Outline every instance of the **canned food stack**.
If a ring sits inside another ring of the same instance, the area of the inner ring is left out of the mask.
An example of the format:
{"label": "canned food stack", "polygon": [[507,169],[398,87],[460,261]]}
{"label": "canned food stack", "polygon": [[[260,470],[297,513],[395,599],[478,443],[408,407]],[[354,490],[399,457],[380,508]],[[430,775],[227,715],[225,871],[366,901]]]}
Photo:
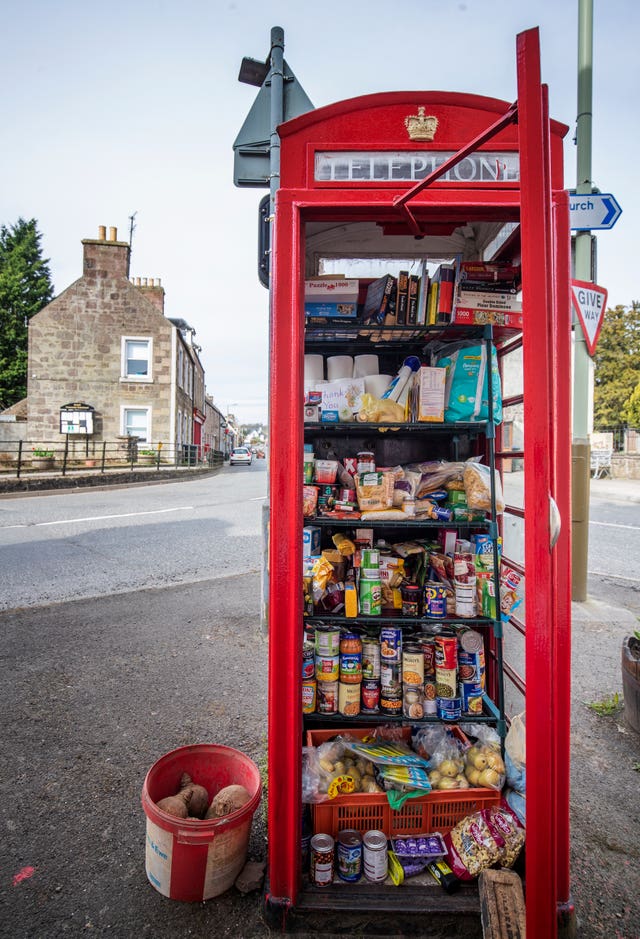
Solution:
{"label": "canned food stack", "polygon": [[319,833],[312,837],[310,845],[310,879],[313,886],[322,887],[332,884],[336,875],[339,880],[348,883],[356,883],[363,877],[371,883],[381,883],[386,880],[388,872],[387,838],[383,831],[371,830],[362,834],[355,829],[345,829],[339,832],[336,839],[327,834]]}
{"label": "canned food stack", "polygon": [[381,627],[377,635],[332,627],[315,629],[314,642],[305,641],[303,645],[303,712],[354,717],[360,714],[400,716],[415,722],[436,714],[441,720],[456,721],[463,715],[482,715],[485,686],[485,656],[483,635],[461,623],[434,636],[414,634],[404,638],[402,628],[390,625]]}

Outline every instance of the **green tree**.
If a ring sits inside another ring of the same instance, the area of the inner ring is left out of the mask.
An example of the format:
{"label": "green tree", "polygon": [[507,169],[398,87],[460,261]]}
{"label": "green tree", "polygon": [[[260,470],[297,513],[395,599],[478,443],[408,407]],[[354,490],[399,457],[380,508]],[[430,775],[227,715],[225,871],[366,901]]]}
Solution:
{"label": "green tree", "polygon": [[41,239],[35,218],[27,221],[20,217],[17,222],[9,227],[3,225],[0,229],[0,407],[8,407],[25,397],[27,392],[27,328],[29,319],[53,299],[54,292],[47,260],[42,258]]}
{"label": "green tree", "polygon": [[630,306],[619,305],[606,311],[594,358],[595,370],[594,405],[594,425],[596,429],[608,427],[622,423],[625,419],[623,413],[626,404],[640,381],[640,302],[634,300]]}
{"label": "green tree", "polygon": [[622,417],[625,423],[632,427],[640,428],[640,380],[625,404],[622,413]]}

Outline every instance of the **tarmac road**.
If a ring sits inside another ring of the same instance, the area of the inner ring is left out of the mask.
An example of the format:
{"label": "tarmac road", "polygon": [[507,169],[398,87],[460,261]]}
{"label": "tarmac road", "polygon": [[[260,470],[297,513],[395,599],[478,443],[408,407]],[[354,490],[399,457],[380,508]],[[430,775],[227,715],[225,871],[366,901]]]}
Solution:
{"label": "tarmac road", "polygon": [[[272,935],[261,919],[261,893],[242,896],[235,889],[207,904],[183,904],[165,899],[148,884],[144,870],[145,820],[139,798],[146,770],[164,753],[186,743],[212,741],[242,749],[263,766],[266,742],[267,645],[259,630],[259,574],[247,572],[209,580],[0,613],[2,648],[0,677],[5,724],[0,759],[2,874],[0,881],[0,936],[15,939],[53,939],[67,935],[105,935],[126,939],[153,934],[174,939],[217,936],[245,939]],[[620,713],[604,718],[587,706],[621,689],[620,644],[639,623],[636,614],[616,606],[613,592],[605,599],[574,606],[571,834],[572,891],[578,915],[580,939],[637,939],[640,932],[638,771],[640,738],[626,727]],[[265,857],[265,826],[260,808],[254,819],[250,857]],[[375,934],[375,922],[363,923],[364,934]]]}

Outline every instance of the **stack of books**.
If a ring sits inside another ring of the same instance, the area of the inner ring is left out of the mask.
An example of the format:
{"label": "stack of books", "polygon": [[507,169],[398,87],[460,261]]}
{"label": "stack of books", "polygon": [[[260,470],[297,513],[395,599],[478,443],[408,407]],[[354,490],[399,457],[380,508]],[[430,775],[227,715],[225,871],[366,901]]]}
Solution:
{"label": "stack of books", "polygon": [[518,299],[520,280],[520,267],[506,262],[474,262],[461,262],[454,294],[452,319],[455,324],[466,324],[481,325],[489,323],[499,325],[522,328],[522,302]]}

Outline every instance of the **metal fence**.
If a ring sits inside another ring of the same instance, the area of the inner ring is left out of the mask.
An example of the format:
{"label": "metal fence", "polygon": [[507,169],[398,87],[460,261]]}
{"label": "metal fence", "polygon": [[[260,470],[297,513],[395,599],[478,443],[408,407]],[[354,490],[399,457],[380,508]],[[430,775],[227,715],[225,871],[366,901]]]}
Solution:
{"label": "metal fence", "polygon": [[65,441],[21,441],[0,443],[0,475],[20,476],[24,474],[42,473],[62,475],[93,472],[102,473],[113,471],[165,470],[184,467],[196,469],[221,467],[224,461],[223,451],[207,449],[193,444],[173,445],[159,442],[156,446],[138,444],[135,440],[126,439],[96,442],[65,438]]}
{"label": "metal fence", "polygon": [[594,428],[594,434],[611,434],[613,442],[613,451],[624,453],[640,453],[640,428],[621,424],[612,426],[598,426]]}

